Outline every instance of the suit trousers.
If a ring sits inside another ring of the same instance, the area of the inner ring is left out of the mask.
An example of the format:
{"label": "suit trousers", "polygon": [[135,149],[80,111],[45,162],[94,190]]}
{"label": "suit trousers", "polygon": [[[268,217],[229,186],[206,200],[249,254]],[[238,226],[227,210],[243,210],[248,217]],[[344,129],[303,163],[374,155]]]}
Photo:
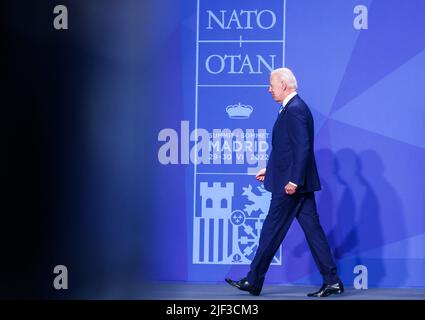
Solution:
{"label": "suit trousers", "polygon": [[261,290],[264,281],[265,275],[280,245],[284,239],[294,219],[297,219],[303,230],[308,244],[316,264],[323,278],[324,284],[332,284],[340,281],[337,272],[336,264],[333,259],[329,245],[319,219],[317,212],[314,192],[306,193],[296,193],[293,195],[288,195],[283,192],[281,193],[272,193],[272,197],[268,214],[264,221],[260,235],[259,244],[254,258],[251,264],[247,277],[248,282],[256,288]]}

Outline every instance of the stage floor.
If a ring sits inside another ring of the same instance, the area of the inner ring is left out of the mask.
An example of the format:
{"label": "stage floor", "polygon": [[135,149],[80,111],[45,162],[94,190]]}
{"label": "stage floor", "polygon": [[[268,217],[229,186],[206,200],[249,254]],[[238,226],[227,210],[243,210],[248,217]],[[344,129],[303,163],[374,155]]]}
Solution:
{"label": "stage floor", "polygon": [[[225,283],[196,283],[174,282],[162,282],[160,283],[150,284],[145,286],[143,296],[135,296],[134,299],[175,300],[321,300],[317,298],[310,298],[306,296],[307,293],[316,291],[319,287],[307,286],[294,286],[269,284],[265,284],[261,295],[256,297],[244,292],[238,290]],[[351,300],[425,300],[425,289],[419,288],[370,288],[366,290],[358,290],[351,287],[345,288],[344,294],[320,299]]]}

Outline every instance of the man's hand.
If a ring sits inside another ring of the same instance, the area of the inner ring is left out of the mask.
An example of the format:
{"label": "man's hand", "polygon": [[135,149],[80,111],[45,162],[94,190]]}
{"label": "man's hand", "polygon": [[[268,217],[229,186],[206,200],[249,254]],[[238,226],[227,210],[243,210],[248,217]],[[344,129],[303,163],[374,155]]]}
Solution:
{"label": "man's hand", "polygon": [[256,173],[256,178],[257,180],[262,182],[264,181],[266,172],[266,168],[262,168],[264,169],[259,170],[257,174]]}
{"label": "man's hand", "polygon": [[289,182],[285,187],[285,193],[289,195],[293,195],[296,191],[297,185],[293,184],[295,183]]}

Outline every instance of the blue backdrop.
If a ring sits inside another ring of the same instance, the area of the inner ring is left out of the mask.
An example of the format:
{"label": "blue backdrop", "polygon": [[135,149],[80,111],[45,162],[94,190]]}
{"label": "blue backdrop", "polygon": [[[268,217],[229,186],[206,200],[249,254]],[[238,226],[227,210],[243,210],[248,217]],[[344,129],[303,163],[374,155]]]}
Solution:
{"label": "blue backdrop", "polygon": [[[245,144],[251,133],[254,146],[263,140],[270,142],[269,137],[279,106],[274,103],[267,92],[269,69],[285,65],[293,70],[298,80],[298,92],[310,106],[315,120],[315,149],[323,190],[317,193],[318,211],[335,256],[343,280],[349,285],[353,283],[354,267],[361,264],[368,268],[369,286],[425,286],[425,139],[425,92],[422,87],[425,82],[425,26],[422,21],[425,14],[425,2],[418,0],[401,1],[390,0],[338,1],[334,0],[226,1],[182,1],[163,13],[166,18],[160,39],[161,47],[154,59],[162,64],[157,73],[167,79],[167,94],[157,96],[154,129],[158,134],[165,128],[174,129],[183,145],[186,124],[188,134],[200,133],[204,128],[210,135],[216,130],[223,136],[223,129],[241,129]],[[245,275],[267,207],[268,196],[252,175],[267,157],[254,149],[254,160],[249,164],[250,152],[246,151],[244,160],[238,164],[235,149],[228,155],[221,151],[218,158],[211,155],[210,163],[182,164],[184,156],[180,153],[178,164],[162,164],[156,159],[151,187],[154,204],[152,211],[152,279],[188,281],[222,281],[225,276],[238,277]],[[299,225],[295,221],[266,277],[268,282],[308,284],[321,282]],[[358,15],[353,10],[359,3],[367,8],[367,29],[357,30],[352,23]],[[165,142],[157,139],[157,154]],[[202,161],[201,151],[194,160]],[[238,140],[237,132],[229,141]],[[191,141],[187,143],[191,149],[195,142]]]}

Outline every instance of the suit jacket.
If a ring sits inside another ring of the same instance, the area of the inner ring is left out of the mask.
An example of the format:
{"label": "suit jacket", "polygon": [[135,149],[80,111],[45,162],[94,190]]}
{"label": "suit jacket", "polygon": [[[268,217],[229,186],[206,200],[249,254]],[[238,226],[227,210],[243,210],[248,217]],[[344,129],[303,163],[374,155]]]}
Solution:
{"label": "suit jacket", "polygon": [[291,99],[280,113],[274,125],[272,133],[272,149],[269,156],[264,183],[265,189],[273,193],[283,193],[285,185],[290,181],[298,185],[297,192],[303,193],[317,191],[321,189],[313,148],[314,146],[314,121],[310,110],[304,101],[297,94]]}

